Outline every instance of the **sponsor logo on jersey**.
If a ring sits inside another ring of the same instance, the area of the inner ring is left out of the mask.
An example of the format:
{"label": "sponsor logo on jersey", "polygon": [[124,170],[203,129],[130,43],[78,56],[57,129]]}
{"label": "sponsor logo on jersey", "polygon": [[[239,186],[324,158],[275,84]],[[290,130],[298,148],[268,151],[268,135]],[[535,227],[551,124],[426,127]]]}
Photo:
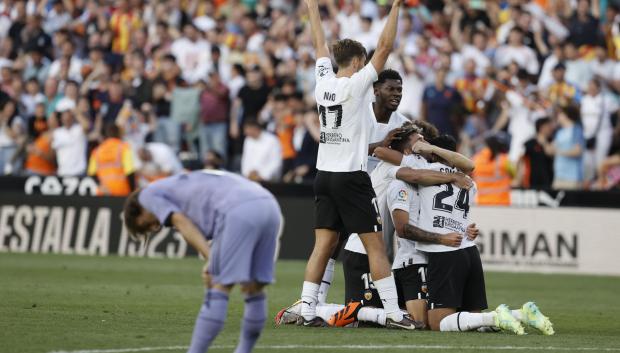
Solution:
{"label": "sponsor logo on jersey", "polygon": [[324,77],[329,72],[329,68],[325,66],[321,65],[318,68],[318,74],[320,77]]}
{"label": "sponsor logo on jersey", "polygon": [[444,216],[433,216],[433,227],[438,228],[444,228],[456,232],[465,234],[466,229],[462,223],[455,220],[451,218],[448,218]]}
{"label": "sponsor logo on jersey", "polygon": [[331,144],[335,144],[350,143],[350,139],[345,137],[343,137],[342,133],[336,132],[321,132],[320,135],[320,143]]}
{"label": "sponsor logo on jersey", "polygon": [[406,202],[408,196],[406,190],[400,190],[398,193],[398,195],[397,200],[399,201]]}

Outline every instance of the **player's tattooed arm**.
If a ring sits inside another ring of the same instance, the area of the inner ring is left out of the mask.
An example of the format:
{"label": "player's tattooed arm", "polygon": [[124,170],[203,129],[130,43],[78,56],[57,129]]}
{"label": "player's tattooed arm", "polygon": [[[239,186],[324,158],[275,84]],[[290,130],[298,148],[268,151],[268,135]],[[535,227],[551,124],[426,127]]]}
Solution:
{"label": "player's tattooed arm", "polygon": [[463,238],[461,234],[455,233],[442,234],[426,231],[420,228],[410,224],[406,224],[403,229],[402,234],[396,233],[401,237],[410,240],[428,243],[443,245],[447,246],[456,247],[460,246],[461,242]]}

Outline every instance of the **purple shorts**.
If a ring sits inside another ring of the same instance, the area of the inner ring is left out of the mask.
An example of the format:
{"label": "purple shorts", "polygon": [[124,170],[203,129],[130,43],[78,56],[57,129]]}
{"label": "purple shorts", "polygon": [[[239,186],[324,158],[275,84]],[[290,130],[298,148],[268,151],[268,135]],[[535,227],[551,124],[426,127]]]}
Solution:
{"label": "purple shorts", "polygon": [[281,222],[281,213],[277,200],[270,198],[262,198],[245,202],[228,210],[221,220],[217,222],[212,242],[209,269],[214,283],[225,285],[254,282],[267,284],[274,282],[274,271],[276,250],[279,239]]}

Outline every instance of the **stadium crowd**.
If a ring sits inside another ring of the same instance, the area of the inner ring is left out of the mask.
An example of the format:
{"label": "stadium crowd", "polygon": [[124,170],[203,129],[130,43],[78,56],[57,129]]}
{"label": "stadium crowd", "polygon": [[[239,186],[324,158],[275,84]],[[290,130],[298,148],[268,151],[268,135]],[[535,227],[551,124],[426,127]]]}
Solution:
{"label": "stadium crowd", "polygon": [[[81,176],[89,174],[112,180],[120,173],[137,176],[138,185],[189,168],[223,168],[237,171],[254,180],[302,183],[314,179],[319,130],[314,94],[314,60],[305,4],[289,0],[158,0],[148,1],[62,0],[4,0],[0,6],[0,174]],[[516,187],[608,188],[620,183],[620,61],[620,8],[613,0],[443,0],[408,0],[400,19],[396,47],[386,66],[398,71],[403,79],[403,97],[398,110],[409,118],[426,120],[459,140],[459,151],[482,164],[502,163]],[[328,41],[349,37],[362,43],[371,52],[385,23],[389,4],[384,0],[321,0],[321,12]]]}

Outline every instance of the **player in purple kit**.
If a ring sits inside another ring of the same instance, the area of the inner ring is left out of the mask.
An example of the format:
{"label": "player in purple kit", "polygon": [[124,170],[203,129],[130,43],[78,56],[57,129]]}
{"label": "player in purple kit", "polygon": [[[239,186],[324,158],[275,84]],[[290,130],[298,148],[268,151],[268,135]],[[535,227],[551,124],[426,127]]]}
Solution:
{"label": "player in purple kit", "polygon": [[245,305],[240,337],[235,353],[251,352],[262,331],[266,316],[266,298],[262,288],[273,281],[275,255],[281,223],[281,212],[278,204],[272,194],[258,184],[231,173],[215,171],[199,171],[170,177],[160,180],[132,193],[125,203],[124,212],[125,224],[131,235],[147,238],[163,226],[174,226],[190,244],[207,260],[203,272],[203,278],[208,289],[196,322],[188,353],[205,353],[223,327],[226,318],[229,294],[234,284],[239,284],[245,296]]}

